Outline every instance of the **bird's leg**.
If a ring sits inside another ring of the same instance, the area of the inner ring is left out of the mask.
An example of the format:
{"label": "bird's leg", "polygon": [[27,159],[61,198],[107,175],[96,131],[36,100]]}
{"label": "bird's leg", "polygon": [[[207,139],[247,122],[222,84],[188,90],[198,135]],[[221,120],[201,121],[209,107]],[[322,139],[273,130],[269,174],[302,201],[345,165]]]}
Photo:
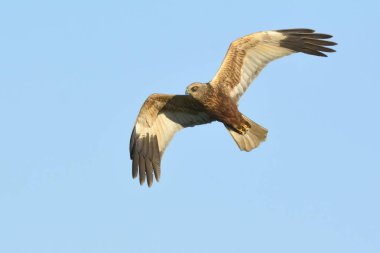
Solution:
{"label": "bird's leg", "polygon": [[237,128],[236,129],[236,130],[239,134],[244,135],[247,133],[248,129],[249,128],[245,125],[243,124]]}
{"label": "bird's leg", "polygon": [[237,128],[236,127],[236,131],[241,135],[244,135],[246,133],[245,129],[241,126]]}
{"label": "bird's leg", "polygon": [[237,132],[242,135],[245,135],[251,127],[251,126],[248,122],[244,122],[242,125],[237,128],[236,129]]}
{"label": "bird's leg", "polygon": [[251,126],[248,122],[244,122],[242,125],[243,128],[245,132],[248,131],[251,127]]}

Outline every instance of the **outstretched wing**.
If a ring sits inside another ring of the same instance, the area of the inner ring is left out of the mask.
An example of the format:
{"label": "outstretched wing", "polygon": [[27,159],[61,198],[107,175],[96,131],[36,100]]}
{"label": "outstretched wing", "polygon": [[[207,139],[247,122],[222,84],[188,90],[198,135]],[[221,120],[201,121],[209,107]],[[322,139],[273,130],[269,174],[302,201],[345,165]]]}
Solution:
{"label": "outstretched wing", "polygon": [[166,147],[176,132],[186,127],[191,127],[197,125],[209,123],[213,121],[203,110],[199,103],[194,100],[191,96],[185,95],[171,95],[153,94],[147,98],[142,107],[136,121],[130,140],[130,157],[133,162],[132,169],[132,175],[134,179],[139,174],[140,184],[143,184],[147,177],[148,186],[151,186],[153,182],[153,172],[157,181],[160,179],[160,161]]}
{"label": "outstretched wing", "polygon": [[211,82],[211,85],[221,87],[236,103],[244,93],[252,82],[259,74],[262,69],[270,62],[281,57],[298,52],[319,56],[327,56],[323,52],[336,52],[332,49],[325,46],[336,46],[335,42],[324,40],[332,37],[331,35],[316,33],[310,29],[291,29],[285,30],[267,31],[255,33],[245,36],[236,40],[231,43],[223,62],[217,73]]}

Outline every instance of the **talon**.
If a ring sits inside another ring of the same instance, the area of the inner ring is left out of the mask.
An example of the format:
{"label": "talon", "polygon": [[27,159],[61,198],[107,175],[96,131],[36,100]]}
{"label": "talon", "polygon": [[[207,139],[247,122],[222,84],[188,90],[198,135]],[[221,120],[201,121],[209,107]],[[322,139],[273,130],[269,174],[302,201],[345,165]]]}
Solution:
{"label": "talon", "polygon": [[246,134],[249,128],[247,125],[243,124],[243,125],[236,129],[236,130],[239,134],[244,135]]}
{"label": "talon", "polygon": [[250,127],[251,128],[252,127],[248,124],[244,123],[242,124],[242,128],[243,128],[246,133]]}
{"label": "talon", "polygon": [[236,130],[239,134],[244,135],[246,131],[242,126],[236,129]]}

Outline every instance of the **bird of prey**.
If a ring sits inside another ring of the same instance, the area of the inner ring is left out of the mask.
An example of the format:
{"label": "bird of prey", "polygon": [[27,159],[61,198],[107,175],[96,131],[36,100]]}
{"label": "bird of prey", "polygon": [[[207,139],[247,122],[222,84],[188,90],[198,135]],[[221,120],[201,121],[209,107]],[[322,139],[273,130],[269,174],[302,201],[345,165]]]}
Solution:
{"label": "bird of prey", "polygon": [[207,83],[194,82],[186,88],[186,95],[153,94],[148,97],[141,108],[132,132],[130,142],[130,157],[132,161],[132,177],[136,178],[138,174],[141,186],[147,179],[148,187],[152,185],[154,176],[158,183],[161,173],[161,159],[166,147],[176,132],[184,128],[209,123],[215,121],[222,122],[240,149],[245,151],[249,151],[255,148],[266,139],[267,130],[241,113],[238,108],[238,103],[240,98],[260,72],[269,62],[284,56],[299,52],[312,55],[326,57],[323,52],[336,52],[327,46],[336,46],[336,42],[325,40],[332,37],[331,35],[318,33],[311,29],[297,29],[275,30],[258,32],[240,38],[232,42],[218,71],[211,81]]}

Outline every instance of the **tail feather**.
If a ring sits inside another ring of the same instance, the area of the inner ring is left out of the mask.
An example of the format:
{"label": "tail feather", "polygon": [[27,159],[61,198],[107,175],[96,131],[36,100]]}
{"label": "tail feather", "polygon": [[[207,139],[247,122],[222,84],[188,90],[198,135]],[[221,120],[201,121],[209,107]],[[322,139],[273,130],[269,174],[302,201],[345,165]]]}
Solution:
{"label": "tail feather", "polygon": [[238,133],[231,128],[229,126],[225,125],[227,129],[236,143],[240,149],[246,151],[250,151],[255,148],[258,147],[261,142],[265,141],[268,132],[265,128],[254,122],[245,116],[243,115],[244,119],[250,123],[251,127],[246,134],[242,135]]}

